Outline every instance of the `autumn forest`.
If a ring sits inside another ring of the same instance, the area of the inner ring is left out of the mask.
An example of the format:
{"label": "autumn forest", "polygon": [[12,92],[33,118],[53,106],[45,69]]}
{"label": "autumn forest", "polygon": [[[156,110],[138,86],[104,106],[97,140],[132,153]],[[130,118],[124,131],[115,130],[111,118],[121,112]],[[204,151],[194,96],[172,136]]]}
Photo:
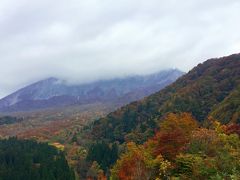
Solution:
{"label": "autumn forest", "polygon": [[[1,131],[0,150],[0,180],[20,180],[24,179],[55,180],[79,179],[98,180],[143,180],[194,179],[198,180],[209,179],[231,179],[236,180],[240,178],[240,76],[240,53],[225,57],[212,59],[200,64],[168,86],[157,92],[142,99],[121,107],[111,108],[105,108],[100,105],[86,107],[80,112],[78,107],[62,109],[63,116],[55,111],[43,111],[23,117],[22,114],[12,114],[0,118]],[[14,132],[18,132],[14,137],[9,136]],[[50,118],[59,119],[52,122]]]}

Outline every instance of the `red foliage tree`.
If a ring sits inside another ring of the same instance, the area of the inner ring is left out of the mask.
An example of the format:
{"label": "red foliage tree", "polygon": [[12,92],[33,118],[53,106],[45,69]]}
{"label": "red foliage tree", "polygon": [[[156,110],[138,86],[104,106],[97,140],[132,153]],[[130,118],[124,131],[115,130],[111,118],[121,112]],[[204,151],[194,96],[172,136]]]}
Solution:
{"label": "red foliage tree", "polygon": [[151,143],[153,147],[153,152],[156,156],[160,154],[165,158],[170,160],[175,158],[177,154],[183,150],[186,144],[189,140],[189,137],[192,131],[196,129],[198,126],[197,122],[189,113],[185,113],[177,114],[169,113],[163,120],[163,121],[160,125],[160,131],[156,133],[156,135],[146,143],[148,147]]}
{"label": "red foliage tree", "polygon": [[226,126],[225,130],[226,134],[229,134],[227,135],[232,134],[238,134],[240,137],[240,125],[238,124],[230,124]]}

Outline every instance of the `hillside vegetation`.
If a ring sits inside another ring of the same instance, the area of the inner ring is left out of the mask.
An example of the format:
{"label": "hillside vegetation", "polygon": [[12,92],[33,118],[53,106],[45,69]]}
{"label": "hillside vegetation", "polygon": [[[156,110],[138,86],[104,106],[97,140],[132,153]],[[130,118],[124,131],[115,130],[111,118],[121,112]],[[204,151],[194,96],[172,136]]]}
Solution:
{"label": "hillside vegetation", "polygon": [[156,93],[140,101],[135,102],[123,107],[115,112],[109,114],[106,118],[102,118],[95,122],[90,128],[91,134],[95,139],[104,138],[108,141],[112,142],[117,141],[121,143],[127,140],[132,140],[136,142],[144,142],[148,137],[153,135],[155,130],[158,126],[158,120],[165,114],[169,112],[190,112],[199,122],[203,122],[210,115],[216,118],[223,123],[227,123],[231,121],[239,122],[239,98],[240,70],[240,54],[236,54],[230,56],[217,59],[211,59],[199,65],[171,85]]}
{"label": "hillside vegetation", "polygon": [[[240,152],[239,140],[240,128],[238,124],[240,120],[239,86],[240,82],[240,54],[236,54],[231,56],[207,60],[208,61],[198,65],[185,75],[172,84],[160,91],[140,101],[137,101],[121,108],[105,117],[93,122],[92,124],[84,128],[80,138],[89,139],[87,144],[88,152],[85,159],[90,169],[95,167],[95,175],[92,177],[97,177],[97,171],[102,176],[102,169],[105,175],[117,180],[134,179],[167,179],[171,178],[190,179],[219,179],[240,178],[239,156]],[[95,156],[94,152],[99,152],[102,158]],[[113,147],[119,154],[112,153]],[[80,169],[78,172],[84,174]],[[105,151],[112,152],[106,154]],[[83,163],[84,159],[80,162]]]}
{"label": "hillside vegetation", "polygon": [[75,179],[73,171],[69,167],[63,153],[52,146],[44,143],[38,143],[34,141],[30,140],[19,140],[15,138],[9,138],[11,139],[0,140],[0,179],[3,180],[33,180],[31,179],[38,180],[71,180]]}
{"label": "hillside vegetation", "polygon": [[162,119],[160,131],[156,132],[155,136],[149,139],[142,145],[138,145],[133,142],[127,143],[127,150],[122,154],[113,167],[111,171],[111,179],[116,180],[131,180],[170,179],[197,180],[210,179],[214,180],[219,179],[240,179],[240,141],[239,137],[240,133],[240,125],[222,125],[216,121],[211,121],[209,128],[198,128],[198,123],[190,114],[186,113],[175,114],[171,113]]}
{"label": "hillside vegetation", "polygon": [[[22,153],[21,159],[25,170],[21,170],[17,156],[14,166],[9,166],[8,154],[4,154],[7,146],[0,144],[0,150],[4,166],[0,172],[4,175],[0,177],[10,177],[9,172],[17,172],[12,177],[19,173],[21,178],[28,170],[30,179],[59,179],[74,178],[68,164],[73,168],[76,175],[76,179],[103,180],[109,179],[114,180],[191,179],[195,180],[210,179],[240,179],[240,101],[240,54],[208,60],[194,68],[175,82],[162,90],[143,99],[122,107],[104,117],[111,107],[107,109],[99,105],[96,111],[91,111],[90,106],[86,106],[81,114],[71,108],[71,111],[58,113],[51,111],[44,114],[31,114],[29,119],[12,124],[12,121],[3,121],[0,132],[5,137],[16,132],[19,138],[35,138],[41,141],[48,141],[66,153],[67,164],[62,153],[54,148],[47,145],[30,141],[2,140],[3,144],[14,145],[8,149],[14,154],[13,147],[17,153]],[[87,126],[83,126],[88,123],[90,117],[92,122]],[[61,177],[57,174],[62,170]],[[40,152],[41,156],[34,156]],[[71,119],[67,118],[71,114]],[[58,157],[62,160],[57,161]],[[94,121],[98,117],[102,117]],[[47,153],[49,157],[45,157]]]}

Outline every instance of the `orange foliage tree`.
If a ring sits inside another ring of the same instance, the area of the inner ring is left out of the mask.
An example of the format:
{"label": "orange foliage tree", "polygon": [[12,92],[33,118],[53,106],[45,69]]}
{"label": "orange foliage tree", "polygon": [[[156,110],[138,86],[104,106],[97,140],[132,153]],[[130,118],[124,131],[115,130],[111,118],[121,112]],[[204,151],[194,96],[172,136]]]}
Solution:
{"label": "orange foliage tree", "polygon": [[142,179],[147,179],[148,174],[144,161],[144,155],[143,150],[140,146],[139,148],[135,143],[128,143],[128,151],[122,155],[120,159],[117,161],[116,165],[113,169],[112,172],[113,176],[118,177],[117,179],[124,180],[128,180],[137,179],[141,180]]}
{"label": "orange foliage tree", "polygon": [[152,145],[154,154],[157,155],[161,154],[163,157],[170,160],[176,157],[177,154],[183,150],[186,144],[189,140],[189,136],[190,136],[192,131],[198,128],[198,126],[197,122],[190,113],[184,113],[178,114],[170,113],[165,116],[163,120],[160,124],[160,131],[156,133],[156,135],[146,143],[149,147],[151,143]]}
{"label": "orange foliage tree", "polygon": [[155,177],[163,177],[167,176],[169,169],[171,169],[171,163],[163,158],[161,155],[159,155],[155,157],[151,152],[151,148],[143,146],[144,145],[136,145],[135,143],[131,142],[127,144],[127,152],[121,155],[120,159],[117,162],[111,171],[111,179],[116,180],[149,180],[154,178]]}
{"label": "orange foliage tree", "polygon": [[167,114],[160,125],[160,131],[156,133],[154,137],[150,139],[143,145],[137,145],[131,142],[127,144],[127,152],[123,153],[120,158],[115,165],[112,170],[112,179],[129,180],[141,180],[150,179],[153,177],[157,177],[162,178],[167,177],[173,165],[167,160],[172,160],[185,146],[188,141],[190,135],[192,131],[198,128],[198,125],[196,121],[190,114],[186,113],[177,114],[171,113]]}

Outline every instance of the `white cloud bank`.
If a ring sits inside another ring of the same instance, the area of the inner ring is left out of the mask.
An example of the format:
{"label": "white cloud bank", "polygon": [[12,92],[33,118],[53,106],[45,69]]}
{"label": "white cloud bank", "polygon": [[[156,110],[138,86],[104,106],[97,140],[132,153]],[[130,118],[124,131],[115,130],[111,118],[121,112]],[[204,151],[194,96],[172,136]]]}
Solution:
{"label": "white cloud bank", "polygon": [[186,71],[208,58],[221,56],[240,52],[240,0],[201,0],[197,1],[191,0],[180,1],[176,0],[121,0],[117,1],[109,0],[27,0],[0,0],[0,62],[1,66],[0,87],[0,97],[5,95],[31,82],[52,76],[75,82],[80,82],[121,76],[133,74],[142,74],[149,73],[166,68],[177,68]]}

